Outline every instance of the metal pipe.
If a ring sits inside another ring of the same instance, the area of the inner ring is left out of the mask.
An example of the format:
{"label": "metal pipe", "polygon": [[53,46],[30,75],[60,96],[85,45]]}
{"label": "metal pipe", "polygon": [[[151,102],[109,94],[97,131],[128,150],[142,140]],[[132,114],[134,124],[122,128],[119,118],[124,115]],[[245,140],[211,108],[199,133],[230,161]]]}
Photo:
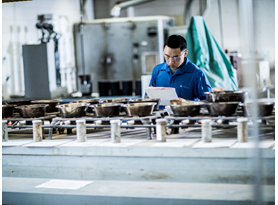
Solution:
{"label": "metal pipe", "polygon": [[85,126],[86,121],[84,120],[76,120],[76,125],[77,141],[80,142],[85,142],[86,140],[86,124]]}
{"label": "metal pipe", "polygon": [[202,13],[202,0],[199,0],[199,12],[201,16]]}
{"label": "metal pipe", "polygon": [[111,128],[111,137],[112,143],[120,143],[121,141],[120,123],[122,121],[118,120],[110,120]]}
{"label": "metal pipe", "polygon": [[32,121],[33,125],[33,140],[36,142],[42,141],[42,121],[40,120],[34,120]]}
{"label": "metal pipe", "polygon": [[82,71],[84,76],[86,74],[85,69],[85,63],[84,48],[84,39],[83,24],[83,19],[84,5],[86,0],[83,3],[83,0],[80,0],[80,27],[79,25],[80,29],[80,36],[81,46],[81,50],[82,66]]}
{"label": "metal pipe", "polygon": [[238,142],[247,142],[248,140],[248,124],[247,126],[248,119],[246,118],[238,118],[237,121],[238,121],[237,136]]}
{"label": "metal pipe", "polygon": [[[192,6],[193,0],[188,0],[185,6],[184,23],[186,25],[188,25],[190,21],[191,16],[192,16],[191,12],[191,8]],[[205,9],[202,5],[202,0],[199,0],[199,6],[200,12],[200,16],[205,16],[207,12],[210,7],[210,0],[206,0],[205,5]],[[203,12],[203,8],[205,10]]]}
{"label": "metal pipe", "polygon": [[190,21],[191,13],[191,8],[193,0],[188,0],[185,6],[185,12],[184,19],[185,17],[184,24],[187,25],[188,25]]}
{"label": "metal pipe", "polygon": [[8,126],[7,122],[8,124],[7,120],[2,120],[2,141],[8,141],[8,128],[7,130]]}
{"label": "metal pipe", "polygon": [[[156,128],[156,125],[145,124],[143,125],[121,125],[121,128]],[[199,124],[195,124],[189,125],[166,125],[167,128],[180,128],[197,127],[201,127],[201,125]],[[55,126],[47,125],[42,125],[42,128],[76,128],[76,125],[53,125]],[[86,125],[86,128],[109,128],[112,126],[108,125]],[[230,128],[237,127],[237,125],[211,125],[212,127],[217,128]],[[17,125],[15,126],[8,126],[8,128],[13,128],[11,129],[20,128],[31,128],[34,126],[30,125]],[[262,128],[275,128],[275,124],[260,124],[255,126]],[[256,127],[253,125],[249,125],[250,129]]]}
{"label": "metal pipe", "polygon": [[219,16],[220,30],[221,44],[222,49],[224,49],[223,34],[222,18],[221,6],[221,2],[222,1],[218,0],[218,6]]}
{"label": "metal pipe", "polygon": [[133,6],[141,4],[152,1],[154,0],[127,0],[129,1],[120,2],[116,3],[112,8],[110,11],[110,15],[113,17],[119,17],[120,15],[121,9],[127,8]]}
{"label": "metal pipe", "polygon": [[166,142],[166,120],[164,119],[156,119],[156,137],[157,141],[162,142]]}
{"label": "metal pipe", "polygon": [[202,134],[202,141],[205,142],[211,142],[212,140],[212,125],[211,127],[212,122],[211,119],[203,119],[205,120],[201,120]]}

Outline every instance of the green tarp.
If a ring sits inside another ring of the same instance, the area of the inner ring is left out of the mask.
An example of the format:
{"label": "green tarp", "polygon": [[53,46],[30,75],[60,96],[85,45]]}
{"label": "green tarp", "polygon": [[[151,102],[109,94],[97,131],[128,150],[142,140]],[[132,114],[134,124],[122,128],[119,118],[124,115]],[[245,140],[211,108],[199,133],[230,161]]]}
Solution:
{"label": "green tarp", "polygon": [[191,19],[186,36],[188,51],[188,59],[195,64],[204,71],[212,87],[224,88],[227,90],[238,90],[236,69],[234,69],[231,63],[226,55],[222,50],[216,41],[212,34],[207,27],[204,20],[201,16],[195,16],[191,18]]}

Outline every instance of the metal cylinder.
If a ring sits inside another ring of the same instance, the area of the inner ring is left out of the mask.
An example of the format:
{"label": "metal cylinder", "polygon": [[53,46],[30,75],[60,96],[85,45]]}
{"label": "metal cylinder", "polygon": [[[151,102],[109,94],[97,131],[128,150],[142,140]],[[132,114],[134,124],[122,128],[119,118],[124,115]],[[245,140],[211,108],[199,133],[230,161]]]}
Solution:
{"label": "metal cylinder", "polygon": [[237,120],[238,124],[237,129],[237,136],[238,142],[247,142],[248,140],[248,124],[247,126],[248,119],[246,118],[238,118]]}
{"label": "metal cylinder", "polygon": [[166,120],[164,119],[156,119],[156,137],[157,141],[162,142],[166,142]]}
{"label": "metal cylinder", "polygon": [[84,120],[76,120],[76,125],[77,141],[80,142],[85,142],[86,140],[86,123],[85,125],[86,121]]}
{"label": "metal cylinder", "polygon": [[128,120],[127,123],[129,125],[134,125],[135,123],[135,121],[133,120]]}
{"label": "metal cylinder", "polygon": [[95,123],[97,125],[101,125],[102,123],[102,121],[100,120],[96,120]]}
{"label": "metal cylinder", "polygon": [[111,137],[112,143],[120,143],[121,141],[120,125],[120,120],[110,120],[111,128]]}
{"label": "metal cylinder", "polygon": [[[72,134],[72,128],[67,128],[67,134]],[[67,126],[71,124],[71,123],[72,122],[68,121],[63,122],[66,124],[64,125],[68,125]]]}
{"label": "metal cylinder", "polygon": [[2,120],[2,141],[8,141],[8,127],[7,120]]}
{"label": "metal cylinder", "polygon": [[211,142],[212,140],[212,134],[211,119],[203,119],[205,120],[201,120],[202,128],[202,141],[205,142]]}
{"label": "metal cylinder", "polygon": [[42,141],[42,136],[43,138],[42,131],[42,121],[40,120],[34,120],[32,121],[33,125],[33,140],[36,142]]}

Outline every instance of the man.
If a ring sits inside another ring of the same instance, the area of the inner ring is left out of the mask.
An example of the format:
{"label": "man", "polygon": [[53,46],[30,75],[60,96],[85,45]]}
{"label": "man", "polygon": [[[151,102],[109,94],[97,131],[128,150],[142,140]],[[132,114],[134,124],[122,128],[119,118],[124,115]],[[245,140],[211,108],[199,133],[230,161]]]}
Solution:
{"label": "man", "polygon": [[164,55],[166,62],[158,65],[153,69],[151,80],[149,86],[158,87],[171,87],[175,88],[177,94],[180,99],[192,100],[197,101],[206,99],[204,92],[211,92],[212,90],[211,86],[204,72],[194,64],[187,59],[186,57],[188,53],[186,40],[182,36],[178,35],[172,35],[167,38],[164,48]]}

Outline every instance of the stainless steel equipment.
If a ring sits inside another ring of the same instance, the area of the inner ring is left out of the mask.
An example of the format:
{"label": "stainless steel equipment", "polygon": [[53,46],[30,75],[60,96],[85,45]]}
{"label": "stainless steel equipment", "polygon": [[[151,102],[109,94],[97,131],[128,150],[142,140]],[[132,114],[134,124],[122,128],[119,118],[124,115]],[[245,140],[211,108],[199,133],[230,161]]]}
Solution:
{"label": "stainless steel equipment", "polygon": [[18,106],[15,108],[19,110],[19,112],[20,116],[24,118],[38,117],[45,116],[46,108],[49,105],[47,104],[33,104],[31,105],[26,105]]}
{"label": "stainless steel equipment", "polygon": [[214,102],[212,103],[206,103],[205,105],[207,108],[209,112],[209,115],[214,116],[230,116],[236,113],[239,103],[240,102]]}
{"label": "stainless steel equipment", "polygon": [[248,93],[244,91],[240,91],[240,90],[238,91],[221,91],[207,92],[203,93],[205,94],[208,101],[211,102],[245,102],[245,101],[247,98]]}
{"label": "stainless steel equipment", "polygon": [[159,105],[161,100],[160,98],[141,98],[139,99],[135,99],[130,101],[130,103],[142,103],[151,102],[156,103],[155,108],[154,106],[154,110],[158,110],[159,109]]}
{"label": "stainless steel equipment", "polygon": [[54,48],[54,44],[51,40],[50,42],[46,43],[30,45],[22,45],[23,57],[24,71],[25,93],[25,97],[31,99],[33,98],[38,99],[50,99],[59,97],[63,94],[67,93],[67,89],[65,87],[61,87],[57,85],[56,80],[57,73],[56,72],[55,63]]}
{"label": "stainless steel equipment", "polygon": [[12,117],[14,112],[14,109],[16,105],[2,105],[2,118]]}
{"label": "stainless steel equipment", "polygon": [[115,98],[111,99],[107,99],[102,102],[106,103],[124,103],[125,104],[132,100],[131,98]]}
{"label": "stainless steel equipment", "polygon": [[[80,100],[69,102],[72,103],[89,103],[91,105],[96,104],[100,104],[104,102],[100,99],[88,99],[86,100]],[[89,113],[93,113],[92,108],[90,107],[88,107],[87,112]]]}
{"label": "stainless steel equipment", "polygon": [[83,96],[91,96],[92,92],[92,87],[91,76],[89,75],[79,75],[80,82],[79,87],[79,89]]}
{"label": "stainless steel equipment", "polygon": [[171,108],[173,112],[174,116],[195,116],[200,114],[201,105],[205,104],[202,102],[187,101],[185,102],[179,101],[181,102],[172,102],[170,105]]}
{"label": "stainless steel equipment", "polygon": [[258,110],[258,116],[267,116],[271,115],[274,107],[274,102],[258,102],[257,104],[254,102],[250,102],[246,103],[243,103],[239,105],[243,108],[243,112],[245,116],[252,116],[254,106],[257,106]]}
{"label": "stainless steel equipment", "polygon": [[97,104],[88,106],[91,107],[94,112],[95,116],[98,117],[108,117],[119,116],[121,105],[120,103],[105,103],[101,104]]}
{"label": "stainless steel equipment", "polygon": [[122,106],[129,117],[130,116],[148,116],[152,115],[154,108],[156,104],[157,103],[143,102],[142,103],[138,103],[124,104]]}
{"label": "stainless steel equipment", "polygon": [[[106,19],[100,19],[88,22],[83,22],[82,34],[81,32],[79,23],[74,24],[74,31],[76,64],[78,71],[78,76],[84,73],[92,75],[93,92],[99,92],[100,89],[98,82],[106,81],[101,86],[106,86],[105,90],[111,89],[107,83],[111,82],[115,83],[116,81],[120,83],[119,89],[124,90],[122,81],[132,81],[133,89],[131,90],[135,90],[136,81],[141,81],[141,74],[150,74],[153,68],[156,64],[164,62],[163,53],[164,40],[167,35],[167,28],[175,24],[174,19],[167,16],[153,16],[149,17],[138,17],[128,18]],[[82,35],[85,43],[83,47],[84,51],[84,62],[86,70],[83,72],[82,55],[80,35]],[[107,91],[106,95],[110,95]]]}
{"label": "stainless steel equipment", "polygon": [[46,108],[46,112],[50,113],[51,112],[56,112],[59,110],[55,107],[58,105],[63,101],[61,100],[35,100],[30,102],[33,104],[48,104],[48,106]]}
{"label": "stainless steel equipment", "polygon": [[91,105],[88,103],[73,103],[69,104],[57,105],[56,108],[60,109],[61,116],[66,118],[79,117],[85,116],[89,105]]}

